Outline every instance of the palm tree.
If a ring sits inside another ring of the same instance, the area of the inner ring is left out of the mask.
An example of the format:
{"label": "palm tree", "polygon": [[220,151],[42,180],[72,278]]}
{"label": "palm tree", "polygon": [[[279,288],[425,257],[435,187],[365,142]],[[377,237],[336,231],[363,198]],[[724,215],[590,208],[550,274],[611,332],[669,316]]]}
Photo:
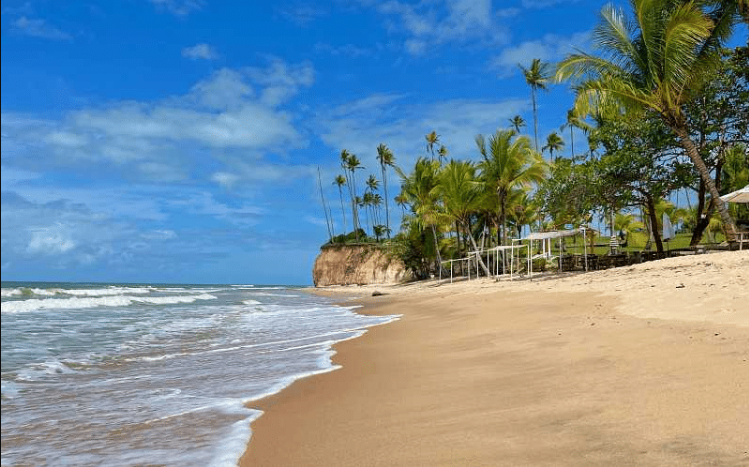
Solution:
{"label": "palm tree", "polygon": [[[468,224],[469,218],[478,206],[482,195],[481,184],[475,177],[476,168],[471,162],[451,160],[449,164],[439,173],[439,181],[435,189],[442,199],[445,210],[449,217],[465,230],[471,243],[471,247],[475,251],[479,250]],[[487,276],[491,275],[480,254],[476,254],[477,260]]]}
{"label": "palm tree", "polygon": [[442,164],[444,160],[446,160],[447,157],[449,152],[447,148],[443,145],[442,144],[437,152],[439,162],[440,160],[440,165]]}
{"label": "palm tree", "polygon": [[539,152],[538,129],[538,121],[536,95],[536,90],[547,90],[547,85],[551,76],[551,72],[549,64],[543,62],[537,58],[532,60],[530,67],[526,69],[523,65],[518,65],[522,71],[527,84],[530,86],[531,90],[532,103],[534,120],[534,130],[535,150]]}
{"label": "palm tree", "polygon": [[505,230],[507,222],[507,198],[511,191],[520,187],[527,187],[542,180],[546,171],[546,166],[540,155],[531,148],[530,140],[525,136],[516,137],[514,130],[499,130],[488,139],[488,148],[486,139],[481,135],[476,136],[476,142],[483,159],[479,164],[481,175],[486,187],[494,192],[498,198],[500,224],[498,229],[499,244],[505,244],[507,236]]}
{"label": "palm tree", "polygon": [[385,144],[380,144],[377,148],[377,159],[381,167],[385,199],[386,219],[386,230],[389,239],[390,237],[389,208],[387,182],[387,166],[393,167],[395,163],[395,158],[391,150]]}
{"label": "palm tree", "polygon": [[344,226],[343,232],[345,236],[346,233],[346,219],[343,199],[342,192],[342,188],[346,183],[346,178],[342,175],[338,174],[335,178],[333,184],[338,187],[341,206],[343,222],[343,228]]}
{"label": "palm tree", "polygon": [[664,2],[648,0],[633,0],[634,17],[631,21],[621,10],[610,5],[602,8],[601,22],[594,32],[594,41],[600,52],[600,56],[583,53],[570,55],[559,64],[556,74],[557,81],[580,77],[574,109],[582,116],[599,109],[621,108],[634,113],[646,111],[656,112],[677,137],[709,191],[711,198],[715,201],[722,220],[726,227],[727,239],[734,243],[736,228],[725,202],[721,200],[715,184],[695,142],[691,139],[689,124],[683,109],[720,62],[720,46],[731,34],[739,18],[737,2],[724,1],[707,15],[699,9],[699,2]]}
{"label": "palm tree", "polygon": [[427,153],[431,154],[433,160],[434,154],[434,147],[439,141],[439,137],[434,130],[425,136],[426,142]]}
{"label": "palm tree", "polygon": [[[349,181],[351,187],[352,197],[352,206],[355,230],[357,230],[357,241],[358,239],[358,228],[360,228],[358,209],[359,203],[356,188],[356,182],[355,171],[364,168],[356,155],[348,153],[345,163],[345,167],[351,174]],[[340,157],[343,158],[343,153]]]}
{"label": "palm tree", "polygon": [[569,129],[570,133],[570,137],[571,149],[570,156],[574,157],[575,153],[574,148],[574,136],[573,129],[576,128],[580,129],[586,134],[590,131],[592,127],[577,115],[574,109],[567,110],[566,122],[560,126],[560,131],[564,131],[565,129]]}
{"label": "palm tree", "polygon": [[366,182],[367,188],[372,193],[376,192],[379,187],[379,182],[374,174],[370,174]]}
{"label": "palm tree", "polygon": [[521,134],[521,129],[526,126],[525,120],[519,115],[517,115],[510,119],[509,120],[509,121],[511,125],[517,134]]}
{"label": "palm tree", "polygon": [[419,157],[415,165],[413,172],[407,175],[399,167],[395,168],[402,181],[402,194],[408,201],[420,225],[431,229],[438,267],[442,271],[442,262],[436,227],[440,222],[441,213],[435,188],[438,182],[439,162]]}
{"label": "palm tree", "polygon": [[564,147],[565,144],[563,140],[556,132],[552,132],[552,133],[548,135],[546,145],[541,150],[548,150],[550,155],[549,161],[551,162],[554,160],[553,155],[554,151],[561,151]]}

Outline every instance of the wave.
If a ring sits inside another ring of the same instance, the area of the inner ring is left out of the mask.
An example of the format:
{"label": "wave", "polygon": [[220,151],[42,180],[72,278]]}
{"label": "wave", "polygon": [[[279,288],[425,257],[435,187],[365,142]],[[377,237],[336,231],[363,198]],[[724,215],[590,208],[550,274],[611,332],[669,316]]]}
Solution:
{"label": "wave", "polygon": [[197,295],[182,295],[158,297],[147,297],[123,295],[91,297],[57,298],[41,299],[31,299],[20,301],[1,302],[0,306],[2,313],[11,313],[28,312],[46,309],[80,309],[100,307],[124,307],[136,303],[159,305],[185,303],[191,303],[197,300],[212,300],[218,297],[205,293]]}
{"label": "wave", "polygon": [[245,300],[241,302],[246,305],[259,305],[262,303],[256,300]]}

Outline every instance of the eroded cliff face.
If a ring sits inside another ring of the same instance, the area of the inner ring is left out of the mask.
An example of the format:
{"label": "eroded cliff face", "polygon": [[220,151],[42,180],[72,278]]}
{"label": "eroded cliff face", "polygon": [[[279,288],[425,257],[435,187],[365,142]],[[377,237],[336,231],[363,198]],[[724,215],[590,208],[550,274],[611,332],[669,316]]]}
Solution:
{"label": "eroded cliff face", "polygon": [[401,261],[388,255],[386,251],[376,246],[362,245],[353,246],[347,245],[340,246],[328,246],[322,249],[313,266],[313,281],[316,286],[343,285],[392,284],[403,282],[411,278],[410,274]]}

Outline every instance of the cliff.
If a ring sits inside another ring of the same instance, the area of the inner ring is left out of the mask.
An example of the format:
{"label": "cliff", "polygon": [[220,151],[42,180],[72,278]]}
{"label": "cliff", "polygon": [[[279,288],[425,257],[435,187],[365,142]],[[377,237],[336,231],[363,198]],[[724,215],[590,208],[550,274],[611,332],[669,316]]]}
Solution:
{"label": "cliff", "polygon": [[340,285],[391,284],[407,281],[411,276],[402,262],[388,253],[385,248],[375,245],[329,245],[322,248],[313,267],[313,281],[316,286]]}

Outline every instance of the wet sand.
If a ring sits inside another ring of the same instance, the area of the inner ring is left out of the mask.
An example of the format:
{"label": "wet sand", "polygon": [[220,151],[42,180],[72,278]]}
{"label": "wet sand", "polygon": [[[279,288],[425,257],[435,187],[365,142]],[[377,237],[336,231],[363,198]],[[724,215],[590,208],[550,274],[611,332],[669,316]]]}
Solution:
{"label": "wet sand", "polygon": [[[443,285],[421,284],[377,289],[389,295],[361,298],[364,313],[404,315],[399,321],[373,328],[361,338],[337,344],[334,362],[343,366],[340,370],[298,381],[279,394],[250,404],[266,413],[252,424],[253,435],[240,466],[519,466],[579,466],[592,465],[683,466],[712,465],[749,466],[749,294],[749,251],[681,258],[577,276],[496,283],[488,280]],[[328,289],[327,294],[370,296],[374,287]]]}

